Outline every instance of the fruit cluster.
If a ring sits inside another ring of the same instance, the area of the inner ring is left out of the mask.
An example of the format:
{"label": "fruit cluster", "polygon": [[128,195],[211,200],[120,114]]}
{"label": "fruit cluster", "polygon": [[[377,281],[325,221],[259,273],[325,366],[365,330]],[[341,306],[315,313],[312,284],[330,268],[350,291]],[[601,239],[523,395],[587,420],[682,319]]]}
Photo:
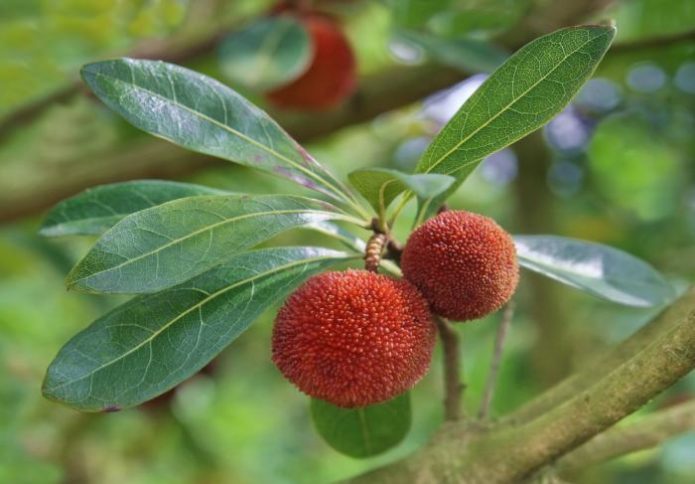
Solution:
{"label": "fruit cluster", "polygon": [[272,342],[273,361],[285,377],[306,394],[345,408],[364,406],[389,400],[413,387],[428,370],[435,341],[436,328],[432,315],[463,321],[480,318],[500,308],[510,299],[518,284],[518,267],[514,245],[510,235],[489,218],[463,211],[446,211],[429,220],[413,232],[403,250],[401,263],[404,279],[398,280],[366,270],[352,270],[324,273],[311,278],[289,297],[277,315]]}

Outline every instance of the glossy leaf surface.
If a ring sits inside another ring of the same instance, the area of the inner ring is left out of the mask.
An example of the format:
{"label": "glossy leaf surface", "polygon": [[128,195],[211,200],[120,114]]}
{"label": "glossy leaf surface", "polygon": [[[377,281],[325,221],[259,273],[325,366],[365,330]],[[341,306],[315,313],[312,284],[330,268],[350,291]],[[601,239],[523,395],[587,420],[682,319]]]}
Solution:
{"label": "glossy leaf surface", "polygon": [[88,64],[81,71],[83,79],[95,94],[108,106],[138,128],[194,151],[215,156],[285,177],[308,188],[340,198],[342,191],[328,172],[319,164],[269,116],[230,88],[213,79],[182,67],[164,62],[125,58]]}
{"label": "glossy leaf surface", "polygon": [[545,235],[529,236],[514,236],[520,265],[532,271],[537,272],[603,299],[625,305],[639,307],[650,307],[668,303],[675,295],[674,289],[655,269],[645,262],[629,254],[609,246],[556,236]]}
{"label": "glossy leaf surface", "polygon": [[238,336],[267,308],[278,302],[310,276],[346,259],[346,254],[319,248],[287,247],[253,251],[232,258],[228,262],[178,286],[156,294],[138,296],[98,319],[68,342],[61,350],[49,367],[43,386],[44,396],[78,409],[88,411],[116,410],[140,404],[173,387],[197,372]]}
{"label": "glossy leaf surface", "polygon": [[45,236],[82,235],[97,235],[102,233],[126,216],[133,213],[173,200],[193,196],[226,193],[223,191],[199,185],[160,180],[139,180],[98,186],[84,191],[59,203],[49,212],[39,232]]}
{"label": "glossy leaf surface", "polygon": [[608,26],[580,26],[562,29],[532,41],[513,55],[483,83],[442,130],[425,152],[416,169],[420,173],[442,173],[454,176],[460,184],[485,157],[505,147],[542,126],[566,106],[593,72],[607,50],[615,34],[615,28]]}
{"label": "glossy leaf surface", "polygon": [[138,293],[155,292],[185,281],[225,261],[237,253],[250,248],[286,230],[319,221],[342,218],[328,203],[296,196],[275,196],[221,195],[193,197],[173,201],[128,216],[104,234],[67,277],[68,287],[88,292],[121,293]]}

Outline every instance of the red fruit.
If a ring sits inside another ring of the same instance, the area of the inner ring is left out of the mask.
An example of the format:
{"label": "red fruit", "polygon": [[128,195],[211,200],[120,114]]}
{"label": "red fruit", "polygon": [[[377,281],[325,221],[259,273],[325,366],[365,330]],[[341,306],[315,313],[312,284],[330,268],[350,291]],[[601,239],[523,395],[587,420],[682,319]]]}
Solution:
{"label": "red fruit", "polygon": [[330,18],[315,14],[299,16],[311,39],[314,49],[313,57],[307,70],[298,78],[289,84],[267,93],[267,97],[272,104],[284,108],[293,108],[307,110],[325,110],[336,106],[353,93],[356,86],[356,65],[353,52],[347,39],[337,23]]}
{"label": "red fruit", "polygon": [[292,382],[304,393],[342,407],[360,407],[388,400],[408,390],[427,372],[435,340],[435,328],[426,302],[420,293],[408,282],[361,270],[350,270],[342,272],[329,272],[313,277],[292,294],[278,313],[273,333],[272,344],[273,361],[286,378]]}
{"label": "red fruit", "polygon": [[518,283],[519,273],[515,247],[512,238],[490,218],[464,211],[446,211],[431,219],[412,233],[403,251],[401,262],[404,277],[415,285],[429,302],[434,313],[453,320],[462,321],[480,318],[498,309],[512,297]]}

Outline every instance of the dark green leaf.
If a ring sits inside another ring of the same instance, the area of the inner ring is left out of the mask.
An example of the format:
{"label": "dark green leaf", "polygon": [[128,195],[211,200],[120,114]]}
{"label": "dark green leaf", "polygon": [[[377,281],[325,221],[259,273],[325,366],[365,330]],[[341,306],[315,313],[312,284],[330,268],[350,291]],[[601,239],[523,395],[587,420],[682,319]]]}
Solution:
{"label": "dark green leaf", "polygon": [[192,184],[158,180],[140,180],[127,182],[103,185],[88,189],[56,205],[48,214],[40,230],[41,235],[48,236],[81,235],[97,235],[102,233],[127,215],[173,200],[193,196],[226,193],[223,191]]}
{"label": "dark green leaf", "polygon": [[337,407],[327,402],[316,399],[311,399],[311,414],[317,431],[329,445],[339,452],[353,457],[362,458],[374,456],[396,446],[408,433],[411,423],[411,413],[410,394],[406,393],[387,402],[366,407],[349,409]]}
{"label": "dark green leaf", "polygon": [[290,16],[275,16],[260,19],[242,30],[233,33],[223,40],[220,46],[220,65],[223,72],[232,82],[253,90],[266,91],[290,82],[299,76],[306,70],[313,54],[309,36],[299,21]]}
{"label": "dark green leaf", "polygon": [[442,130],[425,152],[417,167],[416,172],[450,174],[458,180],[453,189],[470,174],[483,158],[503,148],[542,126],[567,105],[583,84],[591,75],[608,48],[615,34],[615,28],[608,26],[580,26],[560,30],[532,41],[521,49],[491,75]]}
{"label": "dark green leaf", "polygon": [[166,391],[196,373],[245,330],[266,309],[282,299],[310,276],[346,259],[347,254],[318,248],[293,247],[258,250],[236,256],[227,262],[178,286],[156,294],[138,296],[100,318],[70,340],[61,350],[49,367],[43,386],[43,392],[46,397],[85,411],[113,410],[137,405]]}
{"label": "dark green leaf", "polygon": [[650,307],[667,303],[675,296],[674,289],[653,267],[629,254],[608,246],[556,236],[540,235],[536,236],[514,236],[520,265],[526,268],[604,299],[625,305],[639,307]]}
{"label": "dark green leaf", "polygon": [[407,174],[395,170],[375,168],[354,170],[348,177],[351,183],[379,213],[383,212],[396,197],[404,191],[411,190],[420,200],[426,200],[435,197],[449,188],[454,181],[453,177],[437,174]]}
{"label": "dark green leaf", "polygon": [[222,195],[191,197],[173,201],[133,214],[123,219],[101,237],[94,246],[69,274],[67,280],[68,287],[88,292],[127,293],[155,292],[185,281],[225,261],[237,253],[250,248],[286,230],[319,221],[344,218],[327,203],[296,196],[275,196]]}
{"label": "dark green leaf", "polygon": [[230,88],[212,79],[182,67],[157,61],[125,59],[98,62],[84,66],[81,72],[85,82],[104,103],[138,128],[195,151],[219,157],[288,178],[295,182],[338,199],[345,197],[339,183],[299,145],[270,117]]}

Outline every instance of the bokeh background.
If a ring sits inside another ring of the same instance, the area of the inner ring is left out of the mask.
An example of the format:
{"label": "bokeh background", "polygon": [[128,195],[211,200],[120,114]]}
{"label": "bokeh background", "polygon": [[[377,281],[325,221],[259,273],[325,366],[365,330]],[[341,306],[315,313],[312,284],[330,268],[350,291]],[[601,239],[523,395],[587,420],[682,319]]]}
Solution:
{"label": "bokeh background", "polygon": [[[133,129],[76,86],[78,68],[85,62],[126,54],[167,57],[225,81],[216,47],[220,36],[267,12],[272,1],[239,0],[1,0],[0,5],[0,383],[0,483],[314,483],[340,479],[401,456],[423,444],[441,422],[441,371],[437,358],[429,375],[414,390],[414,429],[403,444],[383,456],[362,461],[341,456],[324,444],[312,429],[306,398],[283,380],[270,361],[269,339],[273,313],[265,315],[217,359],[213,368],[183,385],[167,400],[114,414],[84,415],[42,399],[40,389],[44,371],[62,343],[122,299],[67,293],[62,278],[92,241],[81,239],[45,240],[35,235],[42,216],[53,202],[94,184],[133,178],[162,177],[193,181],[233,190],[263,193],[296,190],[282,181],[171,147]],[[619,29],[615,47],[570,107],[536,135],[487,159],[452,200],[450,205],[491,215],[512,233],[554,233],[613,245],[650,261],[681,289],[695,277],[695,3],[689,0],[636,0],[613,3],[592,18],[615,20]],[[524,273],[494,409],[496,416],[508,412],[644,323],[655,311],[621,308]],[[429,140],[485,78],[480,63],[464,64],[463,81],[418,102],[310,140],[308,149],[341,175],[361,166],[413,167]],[[392,35],[404,2],[334,0],[329,6],[342,20],[356,52],[362,80],[408,65],[420,69],[432,62],[420,48]],[[637,453],[572,476],[575,483],[695,483],[695,434],[685,434],[654,450]],[[439,2],[434,31],[443,38],[512,39],[534,1],[475,1]],[[467,409],[474,413],[481,395],[499,314],[458,328],[463,338]],[[695,377],[690,376],[650,404],[645,412],[695,395]],[[298,243],[322,242],[298,231],[285,239]],[[283,115],[297,126],[313,117]],[[393,78],[395,97],[399,79]]]}

